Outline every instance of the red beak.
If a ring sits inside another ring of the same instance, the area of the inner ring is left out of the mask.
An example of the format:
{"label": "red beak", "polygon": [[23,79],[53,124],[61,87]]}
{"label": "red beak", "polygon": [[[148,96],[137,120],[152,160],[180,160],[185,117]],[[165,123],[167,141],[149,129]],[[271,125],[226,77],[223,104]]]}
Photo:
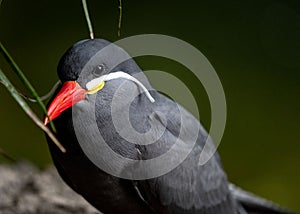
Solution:
{"label": "red beak", "polygon": [[[85,99],[85,96],[87,92],[88,91],[80,87],[78,83],[74,81],[68,81],[64,83],[63,84],[61,89],[52,102],[47,110],[49,118],[52,120],[59,116],[62,112],[76,104],[78,102]],[[45,117],[44,122],[45,126],[46,125],[50,122],[49,121],[48,117]]]}

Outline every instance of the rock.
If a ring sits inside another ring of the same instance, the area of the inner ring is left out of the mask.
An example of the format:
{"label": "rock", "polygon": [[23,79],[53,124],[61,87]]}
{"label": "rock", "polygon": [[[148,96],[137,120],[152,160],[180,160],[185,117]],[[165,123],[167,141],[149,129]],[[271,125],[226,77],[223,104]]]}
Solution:
{"label": "rock", "polygon": [[50,167],[42,172],[31,164],[27,163],[19,163],[15,165],[0,165],[0,214],[54,214],[60,214],[99,214],[99,212],[87,202],[83,198],[68,187],[59,176],[54,167]]}

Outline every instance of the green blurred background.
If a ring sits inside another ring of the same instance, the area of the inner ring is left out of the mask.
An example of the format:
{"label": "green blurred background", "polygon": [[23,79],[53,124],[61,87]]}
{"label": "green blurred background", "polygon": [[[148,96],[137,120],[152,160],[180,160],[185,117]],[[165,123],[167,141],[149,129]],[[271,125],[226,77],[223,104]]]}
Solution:
{"label": "green blurred background", "polygon": [[[225,133],[219,149],[226,170],[231,181],[245,188],[295,210],[300,211],[300,132],[299,128],[300,112],[300,2],[296,0],[262,0],[222,1],[218,0],[206,1],[153,1],[123,1],[123,18],[121,38],[138,34],[151,33],[170,35],[184,40],[196,47],[205,55],[215,68],[223,85],[227,99],[228,117]],[[56,71],[57,62],[66,49],[79,40],[87,38],[88,34],[80,0],[65,1],[51,0],[29,1],[3,0],[0,10],[0,39],[25,73],[40,94],[45,94],[57,80]],[[11,97],[5,88],[0,86],[0,126],[1,134],[0,147],[19,160],[25,159],[33,162],[42,168],[51,163],[44,135],[22,111]],[[137,61],[143,69],[157,69],[169,72],[182,79],[189,87],[197,98],[200,109],[201,120],[208,129],[210,122],[210,109],[208,100],[204,90],[200,84],[184,67],[170,60],[157,57],[139,57]],[[113,41],[117,41],[118,1],[90,0],[89,5],[96,36]],[[19,89],[25,91],[23,86],[1,57],[0,66]],[[42,118],[42,113],[36,104],[31,105]],[[0,156],[0,162],[6,161]]]}

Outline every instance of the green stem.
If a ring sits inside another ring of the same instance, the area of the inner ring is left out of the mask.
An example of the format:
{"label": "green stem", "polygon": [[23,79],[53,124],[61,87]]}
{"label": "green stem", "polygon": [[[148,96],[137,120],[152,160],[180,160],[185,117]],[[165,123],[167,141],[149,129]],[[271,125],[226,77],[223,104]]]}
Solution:
{"label": "green stem", "polygon": [[[61,84],[61,82],[59,81],[57,82],[56,82],[54,86],[53,86],[49,92],[39,98],[43,101],[44,101],[50,98]],[[19,95],[26,100],[28,100],[28,101],[36,103],[37,101],[36,99],[29,97],[25,95],[18,91]]]}
{"label": "green stem", "polygon": [[62,152],[63,152],[67,151],[65,149],[59,142],[53,134],[43,123],[30,108],[24,100],[18,93],[17,91],[2,71],[0,68],[0,79],[1,81],[9,91],[10,93],[17,102],[22,108],[29,117],[34,121],[36,125],[42,129],[51,139],[58,147]]}
{"label": "green stem", "polygon": [[93,39],[94,39],[94,35],[91,21],[89,15],[87,4],[86,0],[82,0],[83,7],[86,19],[88,26],[88,27],[90,34],[90,38]]}
{"label": "green stem", "polygon": [[122,17],[122,0],[119,0],[119,13],[118,28],[118,35],[120,38],[121,33],[121,29]]}
{"label": "green stem", "polygon": [[54,132],[56,132],[53,122],[52,122],[47,113],[47,110],[44,104],[41,100],[36,91],[24,74],[13,59],[5,48],[0,41],[0,50],[7,61],[13,69],[20,79],[30,92],[34,98],[35,98],[45,114],[49,119],[51,127]]}

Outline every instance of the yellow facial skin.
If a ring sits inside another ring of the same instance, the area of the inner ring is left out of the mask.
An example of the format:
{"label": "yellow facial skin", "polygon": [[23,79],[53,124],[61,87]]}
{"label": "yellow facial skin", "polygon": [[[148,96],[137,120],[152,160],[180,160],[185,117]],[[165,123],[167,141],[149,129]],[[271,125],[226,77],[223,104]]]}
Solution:
{"label": "yellow facial skin", "polygon": [[93,94],[100,90],[104,87],[105,83],[103,80],[100,84],[94,87],[87,92],[87,94]]}

